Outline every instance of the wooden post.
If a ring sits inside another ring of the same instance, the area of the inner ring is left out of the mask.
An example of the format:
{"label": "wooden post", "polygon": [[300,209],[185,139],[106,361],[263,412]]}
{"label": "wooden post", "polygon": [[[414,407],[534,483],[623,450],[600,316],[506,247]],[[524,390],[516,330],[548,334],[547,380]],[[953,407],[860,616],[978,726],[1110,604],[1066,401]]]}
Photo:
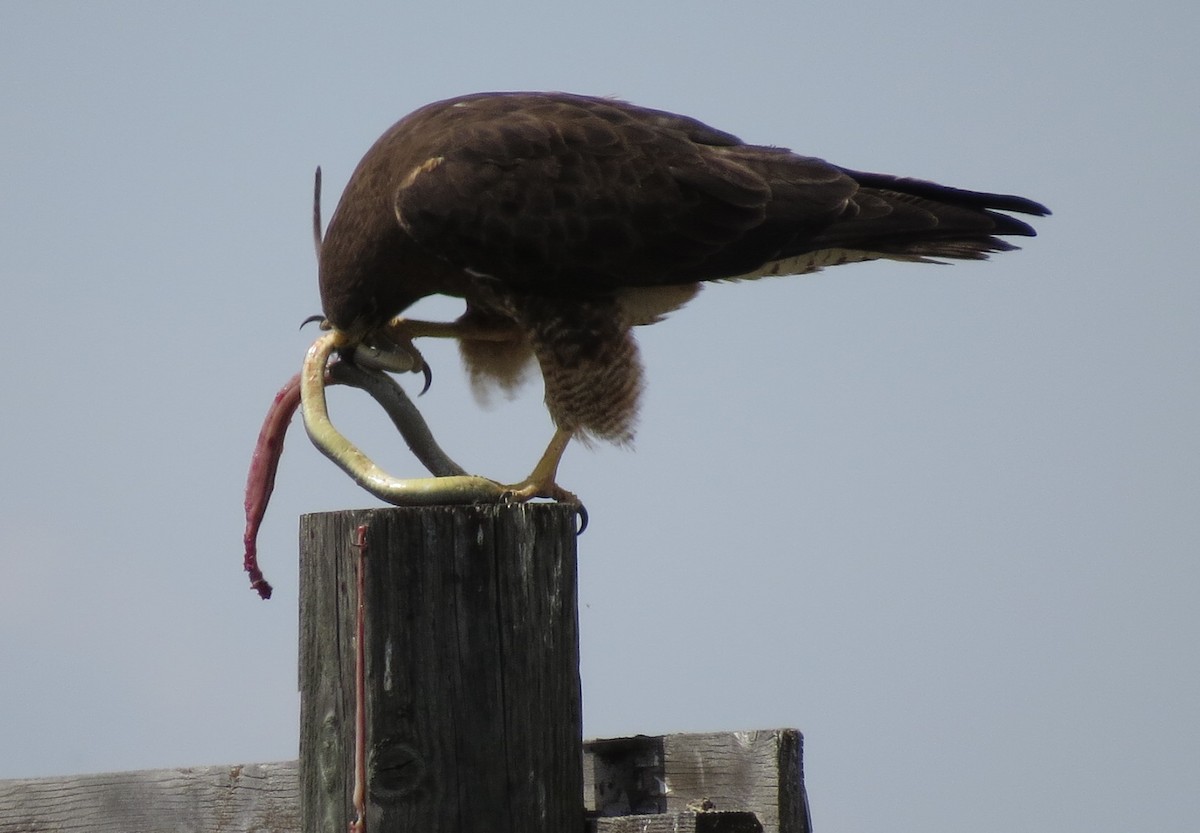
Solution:
{"label": "wooden post", "polygon": [[391,508],[306,515],[301,520],[300,680],[301,698],[300,792],[302,829],[307,833],[343,831],[354,818],[355,649],[357,530],[365,527],[365,653],[367,830],[478,833],[578,833],[584,826],[574,510],[567,505],[530,505]]}

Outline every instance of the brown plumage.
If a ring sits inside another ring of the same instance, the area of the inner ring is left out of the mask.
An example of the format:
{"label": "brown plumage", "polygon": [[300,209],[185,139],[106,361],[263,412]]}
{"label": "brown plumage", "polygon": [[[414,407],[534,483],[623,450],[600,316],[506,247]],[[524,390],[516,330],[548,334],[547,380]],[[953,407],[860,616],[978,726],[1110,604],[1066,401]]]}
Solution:
{"label": "brown plumage", "polygon": [[811,272],[829,265],[882,258],[903,260],[976,259],[1013,248],[999,236],[1033,236],[1033,228],[1001,211],[1046,215],[1046,207],[1019,197],[961,190],[917,180],[853,171],[779,148],[750,145],[692,119],[611,100],[554,93],[487,93],[427,105],[398,122],[370,149],[352,176],[324,238],[320,261],[321,294],[326,318],[353,344],[369,337],[418,299],[433,293],[461,297],[468,303],[462,324],[511,328],[509,340],[461,338],[462,354],[475,381],[514,386],[527,359],[536,358],[545,381],[547,406],[559,429],[620,442],[630,439],[643,379],[631,326],[652,322],[686,302],[704,281]]}

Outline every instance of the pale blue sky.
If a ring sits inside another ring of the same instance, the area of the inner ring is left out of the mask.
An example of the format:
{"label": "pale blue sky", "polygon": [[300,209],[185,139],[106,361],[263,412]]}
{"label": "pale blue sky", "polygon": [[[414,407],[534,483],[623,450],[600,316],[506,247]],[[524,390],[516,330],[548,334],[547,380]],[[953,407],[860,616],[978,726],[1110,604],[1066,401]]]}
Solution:
{"label": "pale blue sky", "polygon": [[[794,726],[806,733],[809,794],[818,830],[1191,831],[1200,815],[1200,441],[1200,287],[1190,250],[1200,223],[1199,14],[1193,4],[680,2],[558,3],[320,4],[0,4],[0,304],[10,336],[0,446],[0,777],[288,759],[297,756],[296,530],[299,513],[378,505],[294,433],[260,543],[275,599],[261,603],[241,573],[242,485],[262,413],[315,334],[296,325],[319,308],[309,223],[312,168],[324,166],[328,215],[356,161],[391,122],[425,102],[482,89],[566,89],[684,112],[756,142],[779,144],[844,165],[1035,197],[1054,209],[1022,251],[952,268],[869,263],[802,278],[712,287],[670,321],[640,333],[649,382],[636,451],[570,449],[560,479],[587,500],[593,526],[581,541],[581,618],[586,731],[591,736]],[[524,475],[549,435],[538,386],[487,412],[475,407],[450,346],[429,346],[436,384],[420,404],[445,447],[469,469],[507,480]],[[341,389],[331,398],[339,423],[394,473],[418,469],[366,396]],[[450,302],[426,306],[429,315],[455,314]]]}

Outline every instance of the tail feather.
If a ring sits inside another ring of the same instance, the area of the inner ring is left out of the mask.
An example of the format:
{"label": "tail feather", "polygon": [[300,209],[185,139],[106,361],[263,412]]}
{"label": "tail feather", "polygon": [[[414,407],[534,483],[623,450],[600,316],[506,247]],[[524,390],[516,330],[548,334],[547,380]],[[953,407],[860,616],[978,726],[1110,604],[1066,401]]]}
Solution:
{"label": "tail feather", "polygon": [[850,199],[842,216],[803,243],[809,250],[836,247],[924,258],[985,259],[992,252],[1010,251],[1018,247],[1000,238],[1004,236],[1036,236],[1035,230],[1027,223],[1004,211],[1044,217],[1050,213],[1046,206],[1019,196],[966,190],[917,179],[839,169],[859,185],[859,189]]}
{"label": "tail feather", "polygon": [[[1030,199],[1014,195],[980,192],[946,186],[925,180],[839,168],[844,173],[859,183],[860,187],[908,194],[934,201],[997,211],[1007,211],[1036,216],[1049,216],[1052,212],[1045,206]],[[1026,236],[1034,236],[1033,230],[1021,223],[1027,229]]]}

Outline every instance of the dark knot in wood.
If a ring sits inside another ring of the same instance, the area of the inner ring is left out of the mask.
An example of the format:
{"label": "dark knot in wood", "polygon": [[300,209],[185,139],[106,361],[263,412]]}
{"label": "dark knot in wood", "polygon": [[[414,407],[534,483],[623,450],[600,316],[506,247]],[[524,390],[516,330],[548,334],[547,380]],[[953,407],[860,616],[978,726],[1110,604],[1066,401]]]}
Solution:
{"label": "dark knot in wood", "polygon": [[394,738],[387,738],[373,746],[372,753],[372,761],[369,769],[371,777],[370,790],[371,798],[380,803],[392,802],[398,800],[411,793],[421,785],[426,773],[426,765],[421,755],[410,745]]}

